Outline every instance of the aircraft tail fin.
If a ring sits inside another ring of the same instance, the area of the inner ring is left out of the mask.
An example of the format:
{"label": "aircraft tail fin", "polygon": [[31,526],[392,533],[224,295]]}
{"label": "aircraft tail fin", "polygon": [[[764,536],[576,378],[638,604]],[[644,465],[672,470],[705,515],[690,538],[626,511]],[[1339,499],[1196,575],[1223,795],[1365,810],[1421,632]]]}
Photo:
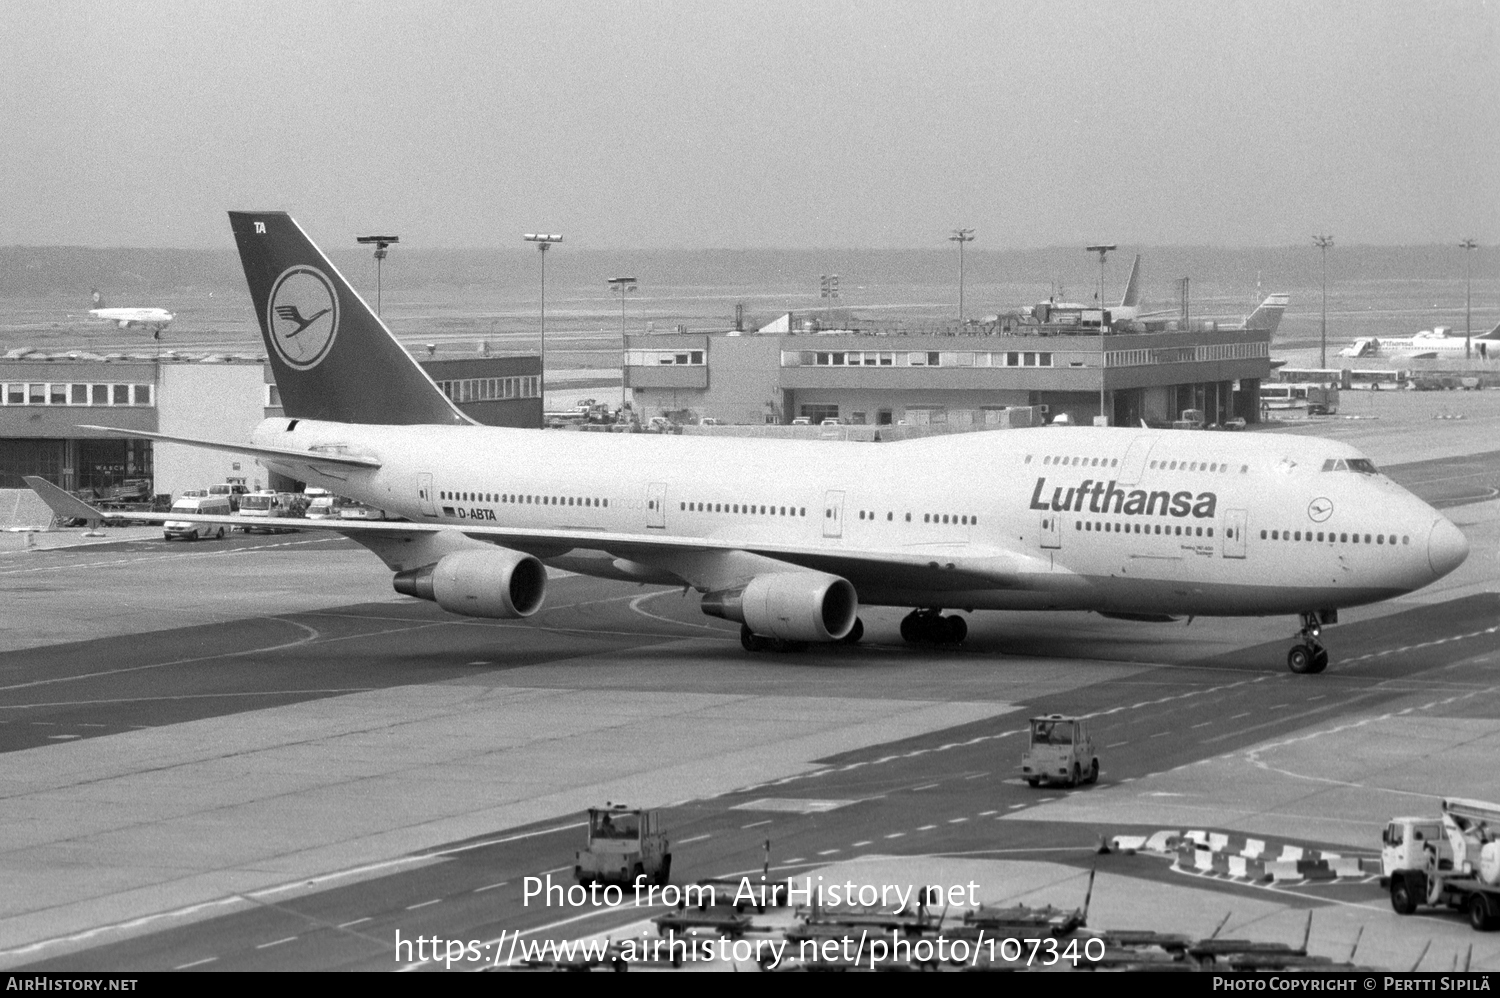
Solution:
{"label": "aircraft tail fin", "polygon": [[298,225],[284,212],[229,212],[229,216],[284,412],[289,417],[366,424],[466,424],[474,422],[457,409]]}
{"label": "aircraft tail fin", "polygon": [[1265,300],[1245,321],[1245,330],[1263,331],[1269,334],[1274,334],[1289,303],[1289,294],[1271,294]]}
{"label": "aircraft tail fin", "polygon": [[1120,303],[1120,308],[1137,308],[1139,303],[1139,275],[1140,255],[1136,254],[1123,296]]}

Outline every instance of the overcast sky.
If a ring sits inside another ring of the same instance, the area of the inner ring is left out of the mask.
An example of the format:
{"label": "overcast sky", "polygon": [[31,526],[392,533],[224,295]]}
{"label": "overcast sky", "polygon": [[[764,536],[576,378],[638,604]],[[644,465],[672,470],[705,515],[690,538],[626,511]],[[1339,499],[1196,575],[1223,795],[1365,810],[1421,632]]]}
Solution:
{"label": "overcast sky", "polygon": [[1035,2],[603,2],[155,3],[0,1],[0,244],[230,247],[226,209],[286,208],[327,244],[379,229],[421,246],[474,247],[517,244],[524,230],[558,231],[579,248],[940,246],[952,227],[974,227],[980,248],[1025,248],[1100,240],[1138,244],[1287,245],[1330,231],[1344,245],[1500,240],[1500,4],[1465,2]]}

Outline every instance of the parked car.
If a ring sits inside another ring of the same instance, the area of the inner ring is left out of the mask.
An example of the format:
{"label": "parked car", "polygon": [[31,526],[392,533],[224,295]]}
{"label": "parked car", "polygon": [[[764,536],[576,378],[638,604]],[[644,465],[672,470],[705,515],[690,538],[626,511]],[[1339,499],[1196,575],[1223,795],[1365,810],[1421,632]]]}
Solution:
{"label": "parked car", "polygon": [[382,520],[389,519],[385,511],[351,499],[345,499],[338,510],[338,518],[347,519]]}
{"label": "parked car", "polygon": [[304,515],[308,519],[315,519],[338,518],[339,510],[343,500],[331,494],[313,496]]}

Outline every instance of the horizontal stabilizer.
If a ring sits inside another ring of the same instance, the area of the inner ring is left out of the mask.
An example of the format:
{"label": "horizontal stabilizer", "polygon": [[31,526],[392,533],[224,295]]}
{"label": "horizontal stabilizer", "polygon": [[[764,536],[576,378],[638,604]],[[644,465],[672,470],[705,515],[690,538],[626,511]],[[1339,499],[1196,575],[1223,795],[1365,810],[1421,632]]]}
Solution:
{"label": "horizontal stabilizer", "polygon": [[43,478],[35,476],[25,476],[23,480],[53,511],[60,519],[80,519],[97,521],[107,519],[108,515],[74,496]]}
{"label": "horizontal stabilizer", "polygon": [[381,461],[372,457],[335,452],[313,451],[231,442],[213,441],[182,437],[138,430],[79,424],[79,428],[109,433],[114,436],[150,439],[282,461],[291,461],[304,464],[332,465],[375,469],[381,467]]}

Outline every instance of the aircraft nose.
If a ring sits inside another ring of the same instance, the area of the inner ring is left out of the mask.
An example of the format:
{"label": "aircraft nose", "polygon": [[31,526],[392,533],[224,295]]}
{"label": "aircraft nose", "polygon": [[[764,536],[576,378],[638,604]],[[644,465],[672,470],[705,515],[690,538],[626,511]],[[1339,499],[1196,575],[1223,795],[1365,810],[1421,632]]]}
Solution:
{"label": "aircraft nose", "polygon": [[1429,563],[1435,577],[1441,577],[1456,569],[1467,558],[1469,551],[1469,544],[1463,533],[1453,524],[1445,518],[1439,518],[1434,524],[1430,532],[1428,544],[1428,553]]}

